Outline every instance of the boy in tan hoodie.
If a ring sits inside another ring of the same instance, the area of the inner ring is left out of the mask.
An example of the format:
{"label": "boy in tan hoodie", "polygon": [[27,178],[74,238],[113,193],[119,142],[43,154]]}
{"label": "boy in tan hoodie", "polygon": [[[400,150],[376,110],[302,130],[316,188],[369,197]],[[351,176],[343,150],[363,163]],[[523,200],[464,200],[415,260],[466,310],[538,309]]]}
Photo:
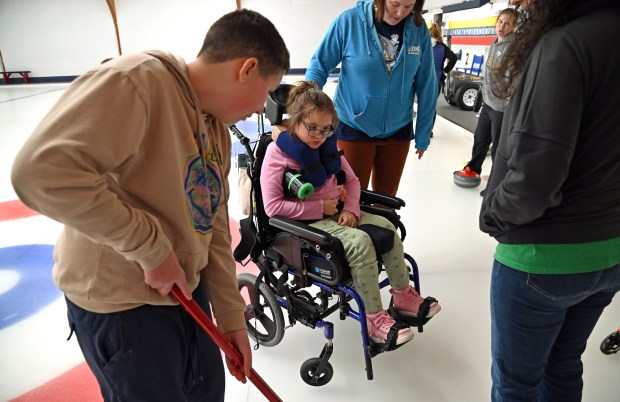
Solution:
{"label": "boy in tan hoodie", "polygon": [[189,299],[193,297],[207,313],[212,307],[218,327],[243,356],[244,366],[240,371],[227,359],[228,370],[243,382],[251,368],[251,351],[244,320],[245,303],[238,292],[227,212],[231,141],[227,126],[262,110],[267,92],[276,88],[289,68],[289,55],[283,40],[271,22],[256,12],[241,10],[228,13],[213,24],[196,59],[187,64],[179,57],[156,51],[115,58],[79,77],[71,84],[24,145],[13,164],[12,183],[20,199],[31,208],[66,225],[54,251],[53,280],[66,295],[69,322],[106,401],[129,400],[169,401],[192,400],[224,401],[224,371],[219,349],[168,294],[175,283]]}

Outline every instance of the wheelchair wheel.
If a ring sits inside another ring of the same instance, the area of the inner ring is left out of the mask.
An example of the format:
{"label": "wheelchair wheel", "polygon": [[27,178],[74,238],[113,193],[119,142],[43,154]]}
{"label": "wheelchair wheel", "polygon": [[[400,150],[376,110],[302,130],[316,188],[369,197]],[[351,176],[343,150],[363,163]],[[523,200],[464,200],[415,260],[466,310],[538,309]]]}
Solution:
{"label": "wheelchair wheel", "polygon": [[319,375],[316,381],[313,381],[313,378],[319,365],[321,361],[321,358],[311,358],[303,363],[300,370],[300,374],[304,382],[312,386],[321,386],[326,384],[332,379],[333,375],[333,369],[332,365],[328,362]]}
{"label": "wheelchair wheel", "polygon": [[[260,345],[270,347],[279,344],[283,337],[284,333],[284,319],[281,307],[274,293],[268,285],[262,281],[259,285],[259,300],[256,300],[256,281],[257,277],[251,274],[244,273],[237,276],[238,286],[239,290],[249,303],[246,307],[245,316],[249,336]],[[259,305],[261,312],[259,313]]]}

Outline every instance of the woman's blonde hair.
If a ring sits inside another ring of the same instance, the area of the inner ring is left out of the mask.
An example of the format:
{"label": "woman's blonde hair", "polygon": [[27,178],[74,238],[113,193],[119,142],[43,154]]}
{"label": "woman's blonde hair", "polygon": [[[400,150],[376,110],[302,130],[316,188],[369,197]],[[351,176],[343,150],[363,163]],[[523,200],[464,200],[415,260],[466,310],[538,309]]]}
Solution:
{"label": "woman's blonde hair", "polygon": [[435,39],[439,42],[443,43],[442,32],[442,30],[438,23],[432,23],[431,27],[429,29],[429,33],[430,31],[431,38]]}

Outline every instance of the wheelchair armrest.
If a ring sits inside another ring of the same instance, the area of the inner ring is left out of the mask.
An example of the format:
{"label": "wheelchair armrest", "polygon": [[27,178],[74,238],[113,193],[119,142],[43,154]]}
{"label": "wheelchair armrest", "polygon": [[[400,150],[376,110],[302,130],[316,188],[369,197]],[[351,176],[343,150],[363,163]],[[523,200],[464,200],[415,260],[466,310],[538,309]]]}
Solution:
{"label": "wheelchair armrest", "polygon": [[332,236],[328,233],[297,221],[279,216],[274,216],[269,219],[269,225],[282,230],[293,234],[305,239],[321,245],[331,244],[333,240]]}
{"label": "wheelchair armrest", "polygon": [[363,189],[362,188],[361,193],[360,202],[364,204],[378,204],[387,207],[395,209],[399,209],[405,206],[405,201],[399,198],[389,196],[379,193]]}

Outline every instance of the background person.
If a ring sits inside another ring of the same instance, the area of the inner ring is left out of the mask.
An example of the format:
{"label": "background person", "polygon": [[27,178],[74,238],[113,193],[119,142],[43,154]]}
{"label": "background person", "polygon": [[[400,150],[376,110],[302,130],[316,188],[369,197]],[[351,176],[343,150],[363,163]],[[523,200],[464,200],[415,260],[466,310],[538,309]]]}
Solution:
{"label": "background person", "polygon": [[620,77],[612,66],[620,65],[620,48],[600,40],[600,27],[604,26],[610,38],[620,38],[620,4],[614,0],[532,0],[527,14],[503,60],[499,72],[510,76],[503,89],[509,92],[516,88],[507,109],[501,136],[480,215],[480,228],[498,241],[492,275],[491,292],[493,401],[581,401],[583,387],[581,358],[589,336],[603,311],[620,288],[620,119],[617,110],[620,97]]}
{"label": "background person", "polygon": [[[429,32],[431,36],[431,43],[433,47],[434,64],[438,87],[437,98],[441,94],[446,78],[457,62],[457,56],[448,46],[443,43],[442,32],[441,28],[438,23],[433,23],[429,29]],[[433,122],[433,126],[436,119],[436,110],[435,112]],[[431,138],[433,135],[432,130],[431,132]]]}
{"label": "background person", "polygon": [[273,24],[258,13],[244,10],[227,14],[211,25],[197,58],[188,64],[171,54],[156,51],[119,57],[83,74],[70,85],[35,130],[16,157],[12,172],[12,183],[20,199],[31,208],[66,225],[55,247],[53,277],[57,286],[65,293],[71,330],[75,332],[86,361],[96,377],[105,400],[183,401],[188,400],[224,401],[225,380],[221,354],[216,345],[168,293],[176,284],[187,298],[193,297],[208,314],[211,301],[218,327],[243,356],[244,368],[236,368],[227,358],[228,370],[240,380],[251,371],[251,352],[244,319],[245,303],[238,292],[227,210],[231,139],[225,123],[232,124],[262,109],[268,91],[276,88],[289,66],[289,53]]}
{"label": "background person", "polygon": [[501,11],[496,22],[496,38],[490,47],[485,67],[482,89],[483,101],[474,135],[474,141],[470,160],[462,170],[454,172],[456,185],[462,182],[468,183],[465,187],[476,187],[480,182],[480,175],[482,171],[482,167],[490,145],[493,144],[490,157],[494,160],[496,149],[499,140],[504,112],[508,103],[508,95],[499,93],[498,87],[501,75],[499,75],[497,70],[503,56],[510,45],[513,35],[513,31],[519,19],[519,13],[514,9],[508,8]]}
{"label": "background person", "polygon": [[413,119],[413,106],[416,95],[418,102],[415,135],[416,153],[420,159],[429,145],[437,96],[437,88],[430,37],[422,16],[423,0],[362,0],[335,19],[311,60],[304,79],[317,82],[322,88],[331,71],[341,62],[340,75],[334,97],[334,101],[341,123],[337,129],[338,147],[344,151],[347,160],[360,180],[362,188],[367,188],[372,174],[372,190],[392,196],[396,195],[411,143],[414,138]]}
{"label": "background person", "polygon": [[[396,322],[383,307],[380,294],[376,252],[370,237],[356,227],[363,224],[371,224],[394,231],[394,248],[383,256],[384,265],[392,288],[390,292],[394,298],[394,305],[400,315],[417,317],[420,306],[424,301],[410,284],[402,243],[393,225],[383,217],[360,211],[360,183],[343,156],[334,159],[330,156],[339,154],[332,136],[337,119],[333,101],[312,82],[302,82],[290,91],[287,107],[289,118],[286,122],[287,130],[280,133],[276,141],[268,146],[262,166],[260,181],[265,210],[268,216],[277,215],[296,220],[311,221],[310,225],[333,235],[341,240],[350,266],[355,288],[364,302],[369,338],[376,343],[388,342],[388,334]],[[312,172],[304,177],[315,185],[315,192],[304,200],[286,195],[283,186],[283,177],[287,169],[301,171],[307,166],[312,166]],[[409,327],[396,331],[396,346],[413,339],[414,334]],[[343,169],[347,181],[343,184],[345,197],[341,213],[337,207],[342,195],[335,175]],[[442,308],[437,302],[427,302],[429,308],[426,317],[432,317]]]}

